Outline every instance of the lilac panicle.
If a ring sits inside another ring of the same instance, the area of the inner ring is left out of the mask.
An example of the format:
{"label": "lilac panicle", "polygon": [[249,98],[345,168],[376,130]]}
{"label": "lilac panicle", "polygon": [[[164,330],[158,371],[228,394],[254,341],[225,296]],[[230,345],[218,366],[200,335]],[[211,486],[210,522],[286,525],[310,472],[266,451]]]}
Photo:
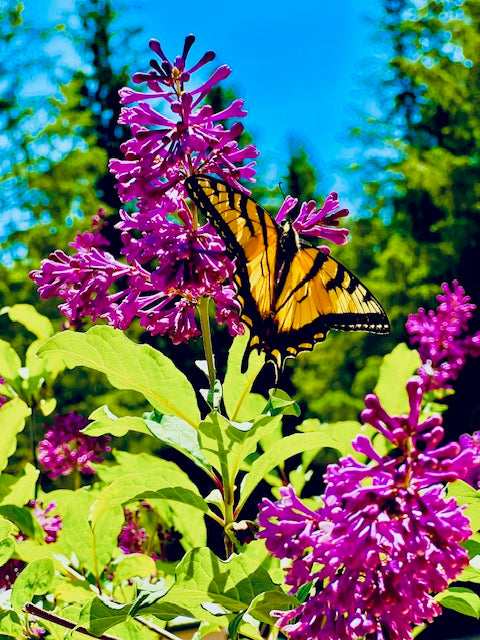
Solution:
{"label": "lilac panicle", "polygon": [[440,304],[435,311],[431,310],[427,312],[421,307],[416,314],[410,315],[406,324],[406,328],[411,337],[411,342],[416,345],[423,363],[418,372],[424,382],[425,390],[449,389],[448,381],[456,379],[466,360],[467,355],[478,357],[480,353],[480,332],[467,336],[468,323],[476,306],[455,279],[450,287],[446,282],[442,284],[443,294],[436,297]]}
{"label": "lilac panicle", "polygon": [[473,460],[471,448],[464,450],[455,442],[440,446],[443,433],[440,416],[434,415],[422,420],[420,412],[423,395],[423,381],[417,375],[406,384],[411,408],[407,415],[389,416],[375,395],[368,395],[362,418],[382,433],[395,447],[390,454],[379,456],[366,436],[360,435],[353,443],[354,448],[371,459],[370,464],[362,464],[349,455],[327,468],[323,505],[315,512],[308,509],[299,501],[291,487],[281,488],[281,499],[275,503],[265,499],[261,504],[259,522],[264,528],[260,534],[272,555],[292,561],[285,577],[294,594],[302,585],[312,581],[318,587],[308,600],[292,611],[278,612],[278,625],[290,640],[359,640],[366,637],[381,640],[409,640],[412,636],[412,627],[431,620],[442,611],[433,594],[443,591],[468,563],[468,553],[459,545],[471,535],[469,522],[453,498],[444,498],[442,483],[464,477]]}
{"label": "lilac panicle", "polygon": [[124,507],[125,522],[121,529],[118,539],[119,548],[126,554],[139,553],[143,553],[145,550],[145,545],[149,539],[145,528],[140,526],[139,521],[138,512],[134,512]]}
{"label": "lilac panicle", "polygon": [[[292,223],[293,228],[301,235],[317,238],[321,238],[339,245],[347,244],[349,232],[346,228],[338,228],[339,223],[339,219],[348,215],[349,211],[345,208],[341,209],[338,200],[338,194],[332,191],[327,197],[322,207],[319,210],[314,200],[301,204],[300,213]],[[277,223],[281,223],[292,211],[298,203],[298,199],[287,195],[276,217]],[[330,254],[330,249],[323,245],[321,249]]]}
{"label": "lilac panicle", "polygon": [[[140,212],[182,207],[182,200],[187,196],[182,183],[186,177],[195,173],[213,173],[240,189],[239,178],[253,180],[255,172],[253,162],[243,166],[243,161],[255,158],[259,153],[252,144],[242,149],[237,140],[244,128],[238,121],[228,129],[224,124],[226,120],[245,117],[242,100],[235,100],[220,112],[216,113],[210,104],[200,104],[212,88],[230,74],[230,69],[225,65],[218,68],[207,81],[196,87],[185,87],[190,83],[192,74],[216,57],[213,52],[207,52],[198,63],[186,70],[186,59],[195,38],[191,35],[186,38],[183,54],[170,63],[157,40],[150,41],[150,47],[161,60],[160,65],[155,59],[151,61],[151,70],[147,73],[136,73],[133,77],[134,83],[147,83],[147,90],[143,92],[124,89],[119,92],[123,105],[139,104],[123,108],[119,122],[130,126],[133,137],[121,146],[126,160],[111,159],[110,168],[119,182],[119,195],[124,202],[136,199]],[[166,113],[158,111],[150,103],[153,99],[155,103],[163,101]]]}
{"label": "lilac panicle", "polygon": [[[243,101],[235,100],[219,112],[202,102],[210,90],[231,72],[226,66],[219,67],[205,82],[189,87],[192,75],[216,56],[209,51],[195,64],[188,66],[187,57],[194,41],[194,36],[188,36],[181,55],[170,61],[157,41],[152,40],[149,45],[160,60],[152,59],[150,72],[133,74],[134,83],[147,83],[143,92],[126,88],[119,91],[124,106],[119,122],[130,127],[132,138],[121,146],[126,158],[110,160],[110,168],[117,178],[120,198],[125,202],[135,200],[137,208],[133,213],[121,212],[118,227],[121,231],[123,263],[108,252],[101,231],[103,217],[100,211],[94,219],[92,231],[79,234],[71,245],[76,253],[70,256],[59,249],[42,262],[41,268],[31,273],[42,298],[57,296],[63,300],[60,309],[67,317],[71,327],[80,326],[83,318],[102,319],[117,328],[126,329],[136,317],[151,334],[168,335],[175,344],[200,335],[195,313],[202,297],[212,298],[217,306],[216,319],[227,324],[231,336],[245,332],[239,320],[240,307],[230,281],[234,267],[226,256],[224,243],[209,224],[201,225],[195,210],[189,208],[183,182],[187,176],[197,173],[213,173],[242,190],[238,179],[254,180],[254,158],[258,153],[253,145],[240,146],[238,140],[243,128],[238,121],[227,127],[225,121],[244,117]],[[157,111],[157,103],[163,103],[165,109]]]}
{"label": "lilac panicle", "polygon": [[61,475],[66,476],[75,471],[79,471],[85,474],[94,474],[95,470],[91,466],[91,462],[103,462],[102,454],[111,449],[108,445],[111,436],[91,437],[80,432],[90,422],[76,412],[71,412],[63,416],[57,414],[54,418],[54,424],[47,432],[38,445],[38,461],[46,468],[48,476],[54,479]]}

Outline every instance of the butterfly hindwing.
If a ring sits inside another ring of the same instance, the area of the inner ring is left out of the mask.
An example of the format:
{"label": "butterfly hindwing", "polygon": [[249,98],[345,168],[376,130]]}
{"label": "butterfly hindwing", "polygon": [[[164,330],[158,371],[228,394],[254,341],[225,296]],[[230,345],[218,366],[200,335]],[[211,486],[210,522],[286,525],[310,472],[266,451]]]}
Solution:
{"label": "butterfly hindwing", "polygon": [[355,275],[328,254],[313,246],[300,246],[296,232],[288,224],[281,228],[263,208],[246,195],[218,179],[202,175],[187,178],[185,185],[190,197],[216,228],[225,243],[229,259],[235,260],[236,270],[234,281],[242,308],[241,315],[242,321],[249,326],[251,335],[247,353],[253,349],[265,351],[267,361],[272,362],[278,372],[287,358],[296,356],[300,351],[311,350],[317,342],[323,341],[330,329],[379,333],[388,333],[389,327],[387,316],[379,303]]}

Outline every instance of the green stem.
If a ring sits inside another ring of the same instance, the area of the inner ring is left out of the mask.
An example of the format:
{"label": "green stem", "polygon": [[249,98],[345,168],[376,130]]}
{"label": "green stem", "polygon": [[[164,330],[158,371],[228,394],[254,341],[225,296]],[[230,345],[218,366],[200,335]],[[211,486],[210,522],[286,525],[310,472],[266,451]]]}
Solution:
{"label": "green stem", "polygon": [[[36,407],[33,405],[31,408],[31,413],[29,423],[29,430],[30,442],[32,457],[32,462],[35,468],[38,469],[38,463],[36,449]],[[34,499],[36,500],[38,496],[38,483],[35,483],[34,494]]]}
{"label": "green stem", "polygon": [[207,363],[210,389],[213,389],[216,376],[213,354],[208,308],[209,302],[209,298],[205,297],[201,297],[198,306],[201,328],[205,355]]}

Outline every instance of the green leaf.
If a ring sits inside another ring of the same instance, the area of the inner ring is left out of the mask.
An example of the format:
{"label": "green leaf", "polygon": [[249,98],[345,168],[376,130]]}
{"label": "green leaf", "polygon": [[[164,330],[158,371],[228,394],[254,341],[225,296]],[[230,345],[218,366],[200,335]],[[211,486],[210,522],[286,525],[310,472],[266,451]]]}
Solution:
{"label": "green leaf", "polygon": [[246,612],[259,621],[267,624],[274,625],[277,619],[271,616],[270,613],[273,610],[286,611],[298,607],[300,604],[299,600],[295,597],[278,590],[273,591],[267,591],[255,597]]}
{"label": "green leaf", "polygon": [[400,343],[395,347],[391,353],[385,356],[380,367],[379,379],[374,391],[379,398],[382,405],[389,414],[394,415],[398,415],[409,412],[409,403],[406,388],[406,382],[415,373],[422,363],[418,351],[409,349],[405,343]]}
{"label": "green leaf", "polygon": [[215,621],[215,616],[205,611],[204,603],[214,603],[228,612],[237,613],[245,610],[256,596],[266,591],[281,590],[272,581],[268,573],[259,563],[245,556],[233,555],[226,561],[219,560],[208,547],[189,551],[177,566],[175,583],[166,594],[147,606],[142,603],[134,609],[143,614],[150,613],[164,619],[169,619],[173,613],[192,616],[200,620]]}
{"label": "green leaf", "polygon": [[92,517],[92,528],[96,528],[100,518],[112,509],[130,501],[136,500],[161,499],[176,501],[186,504],[204,513],[208,511],[208,506],[196,488],[185,488],[185,474],[180,469],[171,468],[158,469],[129,474],[117,479],[101,493],[93,506]]}
{"label": "green leaf", "polygon": [[225,487],[233,487],[237,475],[247,456],[255,450],[260,439],[270,431],[275,430],[282,416],[261,416],[248,430],[241,430],[217,413],[211,413],[199,426],[199,437],[202,450],[209,462],[221,475]]}
{"label": "green leaf", "polygon": [[54,331],[53,326],[49,319],[38,312],[32,305],[26,304],[15,304],[15,305],[3,308],[0,313],[7,313],[11,321],[20,323],[29,331],[35,335],[38,339],[46,339],[53,335]]}
{"label": "green leaf", "polygon": [[8,381],[13,383],[18,378],[19,370],[22,366],[21,360],[11,345],[7,342],[3,340],[0,340],[0,368],[1,376]]}
{"label": "green leaf", "polygon": [[31,463],[27,463],[19,476],[15,476],[3,473],[0,477],[0,505],[15,505],[19,507],[23,506],[35,497],[35,486],[39,475],[39,471]]}
{"label": "green leaf", "polygon": [[111,412],[107,405],[103,405],[95,410],[90,414],[89,419],[93,421],[86,426],[82,431],[85,434],[96,437],[107,434],[110,434],[116,437],[122,437],[130,431],[147,434],[151,434],[143,418],[132,416],[117,417],[113,412]]}
{"label": "green leaf", "polygon": [[223,386],[223,400],[227,414],[232,421],[243,421],[253,419],[265,405],[265,399],[257,394],[249,394],[252,386],[265,361],[264,355],[254,351],[250,354],[247,371],[241,374],[241,363],[249,338],[247,329],[245,334],[234,339],[228,355],[227,368]]}
{"label": "green leaf", "polygon": [[31,509],[22,508],[14,505],[2,505],[0,508],[0,514],[12,522],[27,536],[35,536],[35,527]]}
{"label": "green leaf", "polygon": [[[31,411],[27,404],[18,398],[14,398],[4,404],[0,409],[0,431],[1,435],[0,444],[0,472],[7,466],[9,457],[15,452],[17,444],[17,434],[22,431],[25,425],[25,419],[30,415]],[[0,364],[0,372],[2,370]]]}
{"label": "green leaf", "polygon": [[480,618],[480,597],[475,593],[469,589],[462,587],[451,587],[435,597],[436,599],[444,607],[475,618]]}
{"label": "green leaf", "polygon": [[[352,446],[352,440],[357,436],[361,434],[371,437],[378,432],[370,425],[363,425],[358,422],[353,420],[341,421],[330,424],[326,423],[322,423],[317,419],[306,419],[298,426],[298,431],[306,433],[310,433],[317,432],[322,435],[321,442],[319,448],[326,447],[333,448],[340,452],[340,456],[351,455],[358,459],[365,461],[365,457],[357,453]],[[317,454],[313,451],[311,451],[312,459]]]}
{"label": "green leaf", "polygon": [[81,565],[94,575],[99,575],[110,561],[117,544],[118,536],[124,521],[123,511],[119,505],[112,505],[109,510],[98,518],[94,531],[89,523],[89,514],[96,497],[84,489],[72,493],[70,501],[67,503],[63,519],[63,525],[58,537],[58,545],[67,557],[74,553]]}
{"label": "green leaf", "polygon": [[447,489],[447,495],[456,499],[458,505],[468,505],[463,514],[470,518],[471,527],[474,532],[480,530],[480,492],[461,480],[456,481],[448,484]]}
{"label": "green leaf", "polygon": [[14,610],[20,614],[25,603],[31,601],[34,595],[46,594],[54,578],[54,566],[51,558],[43,558],[34,561],[27,565],[19,575],[14,583],[11,597],[11,603]]}
{"label": "green leaf", "polygon": [[8,638],[12,637],[16,640],[23,637],[23,632],[19,617],[16,612],[9,610],[0,611],[0,638]]}
{"label": "green leaf", "polygon": [[82,607],[77,625],[82,626],[95,635],[101,635],[111,627],[123,622],[127,619],[132,608],[132,603],[120,604],[102,600],[96,596],[88,602]]}
{"label": "green leaf", "polygon": [[280,389],[276,389],[269,392],[269,399],[265,409],[264,413],[270,413],[272,416],[280,414],[289,415],[294,415],[298,417],[300,414],[300,409],[297,403],[289,397],[287,393]]}
{"label": "green leaf", "polygon": [[200,415],[194,390],[184,374],[177,369],[171,360],[158,351],[148,345],[137,345],[127,338],[122,331],[106,326],[95,326],[85,333],[67,331],[60,333],[49,339],[39,351],[39,355],[54,353],[61,353],[66,367],[85,366],[106,374],[111,384],[118,389],[127,389],[139,392],[159,411],[168,415],[176,415],[196,428],[200,420]]}
{"label": "green leaf", "polygon": [[198,466],[209,473],[211,468],[199,445],[199,440],[198,431],[186,422],[175,416],[167,416],[163,415],[150,419],[145,419],[145,423],[150,433],[166,445],[170,446],[183,454],[192,460]]}
{"label": "green leaf", "polygon": [[276,467],[282,464],[287,459],[310,449],[318,449],[324,446],[331,446],[331,437],[322,438],[322,434],[316,433],[299,433],[284,437],[281,441],[277,442],[266,452],[260,456],[252,463],[250,472],[244,478],[241,485],[239,502],[236,509],[238,514],[243,507],[247,499],[258,484],[266,475]]}
{"label": "green leaf", "polygon": [[4,565],[10,558],[13,554],[15,549],[15,544],[13,538],[5,538],[0,541],[0,567]]}
{"label": "green leaf", "polygon": [[119,585],[123,581],[138,577],[142,578],[156,575],[156,566],[154,560],[149,556],[137,553],[126,556],[114,566],[114,578],[113,583],[114,587]]}

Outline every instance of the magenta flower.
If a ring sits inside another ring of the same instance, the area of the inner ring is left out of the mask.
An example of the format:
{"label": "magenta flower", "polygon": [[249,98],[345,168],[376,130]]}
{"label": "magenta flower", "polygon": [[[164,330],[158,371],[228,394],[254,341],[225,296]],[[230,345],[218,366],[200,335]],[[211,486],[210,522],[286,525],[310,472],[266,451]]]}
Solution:
{"label": "magenta flower", "polygon": [[119,548],[126,554],[139,553],[145,553],[145,546],[148,541],[148,536],[146,530],[139,524],[139,511],[134,512],[124,507],[125,523],[122,527],[118,539]]}
{"label": "magenta flower", "polygon": [[40,525],[45,535],[44,539],[46,543],[56,542],[58,534],[62,527],[62,520],[61,516],[57,514],[55,516],[49,513],[56,508],[56,503],[52,501],[44,510],[43,506],[43,502],[32,500],[28,505],[33,508],[33,514]]}
{"label": "magenta flower", "polygon": [[420,409],[423,397],[422,379],[414,377],[407,384],[410,406],[409,415],[389,416],[374,395],[368,395],[362,418],[383,434],[394,446],[392,455],[379,456],[366,436],[360,435],[353,443],[355,450],[370,457],[371,464],[362,464],[349,455],[327,469],[323,505],[315,512],[305,508],[289,486],[281,490],[281,500],[276,503],[265,500],[261,503],[259,521],[265,529],[258,535],[266,539],[267,548],[274,556],[291,560],[286,579],[294,594],[303,584],[314,582],[315,594],[293,611],[279,612],[278,624],[290,640],[316,640],[336,638],[356,640],[366,637],[387,640],[406,640],[412,637],[412,626],[422,624],[442,611],[433,596],[447,587],[468,563],[468,553],[459,545],[471,535],[469,522],[454,500],[443,498],[443,482],[463,477],[474,459],[471,450],[463,450],[456,442],[439,447],[443,434],[440,416],[434,415],[420,422]]}
{"label": "magenta flower", "polygon": [[467,471],[465,476],[461,478],[463,480],[475,488],[480,490],[480,431],[475,431],[473,435],[465,434],[461,435],[459,439],[460,446],[464,449],[472,451],[474,459],[472,464]]}
{"label": "magenta flower", "polygon": [[[137,106],[123,108],[119,122],[130,126],[133,137],[121,146],[126,160],[110,160],[110,168],[119,182],[119,195],[124,202],[137,198],[139,211],[151,211],[158,209],[164,212],[182,208],[182,200],[187,196],[182,183],[187,176],[196,173],[214,173],[238,188],[242,188],[238,182],[240,178],[254,180],[254,162],[242,166],[243,161],[254,158],[259,154],[253,144],[241,149],[237,141],[244,127],[237,121],[227,130],[224,125],[225,120],[244,117],[243,100],[235,100],[223,110],[216,113],[210,104],[200,104],[212,88],[230,74],[230,69],[225,64],[215,70],[207,81],[194,88],[185,89],[193,73],[215,58],[214,52],[209,51],[195,64],[186,71],[186,59],[195,39],[192,34],[186,38],[183,53],[170,63],[157,40],[150,40],[150,47],[162,60],[161,65],[155,60],[150,61],[152,68],[149,73],[136,73],[133,77],[134,82],[147,84],[148,92],[140,92],[125,88],[120,91],[121,103],[129,105],[138,101]],[[166,115],[156,110],[149,104],[148,100],[163,101],[170,115]]]}
{"label": "magenta flower", "polygon": [[431,310],[427,312],[421,307],[416,314],[410,315],[406,324],[406,328],[411,337],[411,343],[416,344],[423,363],[418,372],[424,382],[425,390],[449,389],[448,381],[456,379],[466,360],[467,355],[478,357],[480,353],[480,332],[470,336],[465,335],[473,311],[476,307],[457,281],[452,281],[451,289],[447,283],[442,283],[443,295],[436,296],[440,304],[436,311]]}
{"label": "magenta flower", "polygon": [[[339,245],[347,244],[348,240],[349,230],[342,228],[338,228],[340,218],[347,216],[349,212],[348,209],[339,209],[338,194],[332,191],[327,197],[323,206],[318,210],[314,200],[301,204],[300,213],[292,223],[293,228],[301,235],[310,236],[316,238],[321,238]],[[277,223],[281,223],[296,206],[299,200],[287,195],[276,217]],[[323,245],[321,249],[330,254],[330,249]]]}
{"label": "magenta flower", "polygon": [[[175,344],[200,336],[196,315],[197,307],[204,296],[215,300],[217,320],[226,323],[232,336],[245,332],[239,318],[240,305],[235,298],[230,280],[233,273],[233,266],[226,256],[224,243],[209,224],[200,225],[196,211],[187,207],[184,180],[190,174],[201,172],[215,173],[235,186],[244,189],[238,182],[239,178],[254,179],[253,163],[243,165],[244,161],[258,154],[252,144],[241,150],[236,141],[243,128],[238,122],[226,129],[225,119],[244,117],[242,102],[237,100],[217,114],[210,105],[200,104],[212,87],[230,73],[228,67],[219,67],[207,81],[187,90],[186,85],[194,72],[215,57],[210,51],[196,64],[187,69],[186,59],[194,40],[192,35],[186,39],[183,53],[171,63],[165,56],[158,42],[151,41],[150,46],[162,61],[152,61],[152,70],[147,74],[134,74],[134,81],[148,84],[145,94],[124,88],[120,93],[124,104],[140,103],[123,110],[120,122],[130,126],[133,138],[124,144],[125,160],[112,160],[110,166],[119,181],[119,194],[124,201],[136,200],[138,209],[132,213],[120,212],[124,262],[118,260],[105,250],[105,242],[100,232],[104,220],[100,211],[94,219],[92,231],[79,234],[71,245],[77,252],[71,256],[57,250],[30,274],[38,286],[41,298],[60,297],[63,301],[59,308],[67,317],[71,328],[80,326],[83,318],[102,319],[117,328],[126,329],[136,317],[151,335],[168,335]],[[156,112],[149,100],[163,101],[168,114]]]}
{"label": "magenta flower", "polygon": [[90,422],[75,411],[62,416],[57,414],[54,418],[54,425],[49,429],[44,438],[38,445],[38,459],[45,468],[49,477],[54,479],[62,475],[66,476],[76,470],[86,474],[94,474],[95,470],[91,466],[91,462],[103,462],[102,454],[111,449],[108,445],[111,436],[91,437],[80,432]]}

